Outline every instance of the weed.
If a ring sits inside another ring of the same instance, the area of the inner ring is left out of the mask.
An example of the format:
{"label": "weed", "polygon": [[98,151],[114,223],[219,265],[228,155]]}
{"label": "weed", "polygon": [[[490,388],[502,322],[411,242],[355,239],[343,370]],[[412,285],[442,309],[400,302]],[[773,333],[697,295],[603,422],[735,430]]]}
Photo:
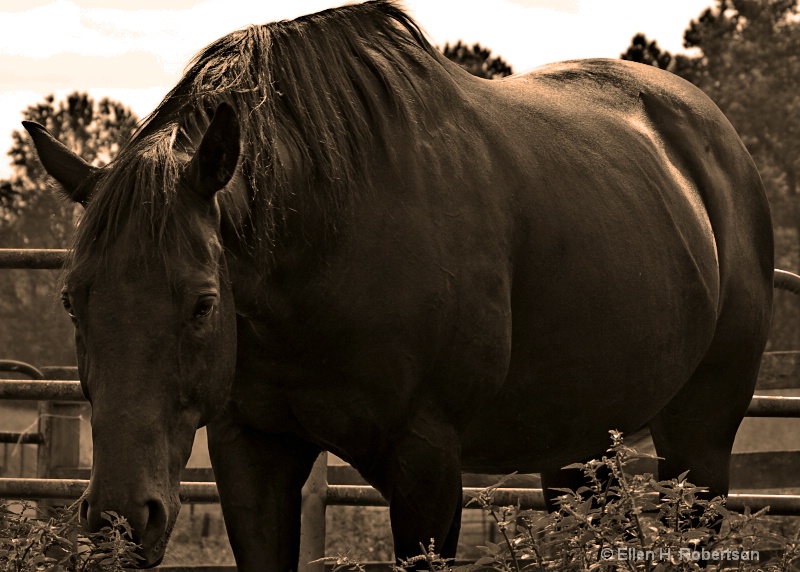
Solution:
{"label": "weed", "polygon": [[419,569],[423,558],[430,572],[471,572],[477,570],[493,570],[499,572],[598,571],[656,572],[702,570],[709,572],[720,570],[779,572],[800,571],[800,530],[791,539],[773,532],[765,509],[752,514],[748,509],[742,515],[726,509],[723,497],[708,499],[703,496],[705,490],[690,483],[686,472],[675,479],[658,481],[651,474],[633,475],[626,470],[632,462],[644,457],[624,444],[621,432],[611,431],[612,445],[601,459],[568,467],[582,470],[588,484],[576,491],[559,488],[558,510],[550,514],[523,509],[519,506],[498,506],[491,501],[502,481],[476,494],[471,501],[490,514],[497,524],[503,542],[481,546],[482,555],[475,563],[464,566],[453,566],[437,556],[432,545],[423,550],[424,554],[399,564],[401,570]]}
{"label": "weed", "polygon": [[[611,446],[602,458],[570,467],[582,470],[588,484],[576,491],[562,489],[557,500],[558,510],[549,514],[513,506],[497,506],[493,501],[495,491],[503,485],[505,479],[473,496],[471,501],[489,514],[498,527],[500,542],[481,545],[481,556],[474,563],[459,567],[437,555],[433,541],[418,556],[399,563],[393,571],[426,569],[430,572],[474,572],[481,569],[505,572],[595,571],[661,572],[702,570],[709,572],[726,570],[776,572],[800,572],[800,530],[787,535],[778,532],[764,509],[754,513],[747,509],[741,514],[726,509],[724,498],[705,498],[705,490],[690,483],[686,472],[675,479],[658,481],[651,474],[635,475],[628,471],[632,463],[643,456],[625,445],[621,433],[611,431]],[[128,522],[112,512],[102,515],[110,524],[95,534],[83,534],[78,523],[77,506],[42,510],[27,502],[0,503],[0,570],[11,572],[118,572],[135,564],[137,557]],[[364,566],[348,555],[321,559],[333,566],[334,572],[364,572]]]}
{"label": "weed", "polygon": [[96,533],[85,534],[79,525],[77,507],[80,500],[69,507],[49,507],[45,510],[25,501],[0,502],[0,570],[7,572],[122,572],[124,568],[133,567],[140,557],[134,553],[138,545],[132,541],[131,528],[125,519],[113,512],[103,513],[102,517],[110,523]]}

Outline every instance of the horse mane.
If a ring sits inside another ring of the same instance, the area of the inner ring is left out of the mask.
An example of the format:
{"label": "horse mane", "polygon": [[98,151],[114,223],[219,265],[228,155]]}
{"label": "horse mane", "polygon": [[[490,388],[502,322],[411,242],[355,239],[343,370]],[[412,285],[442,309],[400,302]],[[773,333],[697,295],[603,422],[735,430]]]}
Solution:
{"label": "horse mane", "polygon": [[[391,0],[375,0],[332,9],[288,21],[249,26],[218,39],[195,56],[183,77],[149,116],[101,177],[79,227],[72,247],[71,274],[88,273],[125,227],[132,230],[125,236],[141,238],[144,251],[152,251],[154,236],[158,249],[191,253],[197,251],[176,203],[186,154],[192,152],[218,104],[224,100],[236,110],[242,129],[240,171],[251,197],[246,221],[239,223],[233,232],[255,257],[266,263],[296,194],[319,206],[334,233],[337,219],[369,185],[370,175],[363,166],[378,146],[391,154],[390,135],[401,125],[416,125],[426,105],[422,93],[431,65],[443,57],[428,43],[418,25]],[[223,191],[218,194],[224,223],[232,224],[229,193]],[[283,144],[284,154],[279,153],[278,140]]]}

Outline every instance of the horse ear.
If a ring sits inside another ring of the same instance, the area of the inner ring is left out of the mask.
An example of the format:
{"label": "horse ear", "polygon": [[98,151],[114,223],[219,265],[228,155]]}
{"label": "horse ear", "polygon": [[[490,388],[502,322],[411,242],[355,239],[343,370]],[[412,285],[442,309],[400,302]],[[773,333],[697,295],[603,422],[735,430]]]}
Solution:
{"label": "horse ear", "polygon": [[238,120],[234,110],[228,103],[221,103],[217,108],[198,148],[187,167],[186,174],[190,186],[203,197],[210,199],[229,182],[235,173],[240,151],[240,129]]}
{"label": "horse ear", "polygon": [[23,126],[31,136],[39,158],[46,171],[61,184],[67,197],[86,206],[93,186],[83,184],[95,175],[98,169],[92,166],[70,150],[49,133],[47,129],[38,123],[29,121],[22,121]]}

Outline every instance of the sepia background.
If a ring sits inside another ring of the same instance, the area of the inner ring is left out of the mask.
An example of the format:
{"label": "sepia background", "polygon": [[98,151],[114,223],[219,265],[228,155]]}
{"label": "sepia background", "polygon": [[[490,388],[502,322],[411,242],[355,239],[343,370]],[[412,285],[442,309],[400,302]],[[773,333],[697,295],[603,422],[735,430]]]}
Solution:
{"label": "sepia background", "polygon": [[[800,18],[795,0],[560,1],[556,0],[407,0],[404,4],[444,53],[476,75],[495,80],[548,62],[581,57],[624,58],[667,69],[700,87],[721,107],[740,134],[758,166],[771,203],[776,244],[775,267],[800,272]],[[0,248],[66,248],[81,210],[60,200],[18,124],[23,119],[36,120],[88,161],[98,166],[110,162],[142,119],[176,83],[193,54],[218,37],[244,25],[294,17],[335,5],[329,1],[258,2],[171,0],[122,1],[70,0],[11,2],[0,0],[0,150],[9,152],[0,159]],[[2,270],[0,277],[0,359],[20,360],[38,366],[75,365],[71,323],[58,304],[56,271]],[[351,529],[357,529],[370,559],[386,559],[391,552],[385,515],[378,510],[337,510],[329,510],[331,550],[352,542]],[[190,507],[178,538],[192,547],[184,552],[199,554],[203,562],[231,562],[218,513],[210,507]],[[738,454],[800,450],[800,422],[747,419],[735,446]],[[769,351],[800,350],[800,305],[793,295],[777,291]],[[800,395],[793,359],[769,359],[770,379],[760,389],[785,395]],[[0,430],[21,431],[36,426],[36,404],[16,404],[0,403]],[[35,472],[35,452],[24,457],[25,446],[0,446],[3,476]],[[88,412],[83,412],[81,465],[90,463]],[[208,466],[201,433],[191,466]],[[477,536],[487,534],[485,523],[476,523]],[[173,547],[173,559],[189,558]]]}

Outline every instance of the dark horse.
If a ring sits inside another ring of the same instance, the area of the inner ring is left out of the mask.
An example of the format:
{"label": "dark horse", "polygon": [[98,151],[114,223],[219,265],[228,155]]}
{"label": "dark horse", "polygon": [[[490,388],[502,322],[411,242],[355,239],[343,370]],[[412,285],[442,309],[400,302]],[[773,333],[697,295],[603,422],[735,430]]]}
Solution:
{"label": "dark horse", "polygon": [[691,479],[717,493],[727,493],[731,444],[751,398],[770,322],[774,252],[769,209],[757,170],[730,124],[706,96],[676,76],[647,66],[603,59],[560,63],[497,82],[473,78],[430,46],[415,23],[391,2],[379,0],[231,33],[207,47],[110,166],[94,169],[54,140],[42,126],[27,123],[43,164],[73,200],[86,206],[64,278],[63,302],[75,324],[81,384],[93,407],[94,468],[83,516],[92,530],[102,525],[101,511],[117,510],[131,522],[146,566],[159,563],[178,510],[178,483],[197,428],[208,423],[209,447],[231,543],[240,571],[296,569],[298,553],[300,490],[320,450],[330,450],[350,463],[388,499],[397,557],[409,557],[432,537],[445,556],[455,554],[461,506],[461,472],[544,472],[546,484],[559,482],[558,468],[606,449],[609,428],[630,432],[649,425],[665,479],[691,469]]}

